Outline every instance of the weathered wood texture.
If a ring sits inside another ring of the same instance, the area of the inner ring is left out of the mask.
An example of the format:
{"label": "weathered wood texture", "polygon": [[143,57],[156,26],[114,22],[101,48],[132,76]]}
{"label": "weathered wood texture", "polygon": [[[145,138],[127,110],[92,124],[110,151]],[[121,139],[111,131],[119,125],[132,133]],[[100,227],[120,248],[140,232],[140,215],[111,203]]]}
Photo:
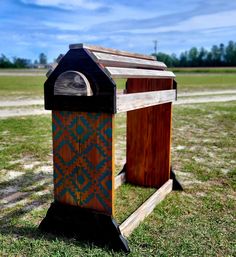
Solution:
{"label": "weathered wood texture", "polygon": [[170,102],[175,101],[176,97],[176,90],[162,90],[160,91],[154,91],[142,93],[124,94],[118,94],[116,99],[117,103],[117,113],[125,112],[138,109],[157,105]]}
{"label": "weathered wood texture", "polygon": [[161,202],[167,195],[169,193],[172,191],[173,184],[173,180],[169,180],[160,188],[148,199],[133,213],[121,224],[119,228],[120,228],[121,232],[124,236],[128,237],[137,226],[153,211],[157,204]]}
{"label": "weathered wood texture", "polygon": [[53,151],[54,173],[54,196],[56,201],[72,205],[95,210],[104,213],[111,216],[113,212],[114,182],[114,165],[113,150],[113,131],[114,115],[103,113],[86,113],[80,112],[52,111],[53,129]]}
{"label": "weathered wood texture", "polygon": [[67,71],[60,74],[60,75],[57,79],[54,86],[54,95],[65,95],[84,96],[89,96],[93,95],[93,93],[89,82],[85,75],[79,72],[75,71]]}
{"label": "weathered wood texture", "polygon": [[123,172],[121,173],[115,177],[115,189],[116,189],[122,185],[124,182],[125,184],[126,178],[125,172]]}
{"label": "weathered wood texture", "polygon": [[93,57],[95,61],[105,66],[116,67],[121,67],[140,68],[138,67],[147,68],[159,69],[163,70],[166,69],[166,65],[162,62],[155,61],[153,60],[149,60],[137,58],[130,57],[124,56],[120,56],[112,54],[102,53],[96,52],[92,52]]}
{"label": "weathered wood texture", "polygon": [[[127,112],[127,154],[126,181],[137,185],[159,188],[170,178],[170,156],[171,134],[171,118],[172,104],[170,103],[160,105],[141,109]],[[145,92],[148,91],[172,89],[173,79],[127,79],[127,93]]]}
{"label": "weathered wood texture", "polygon": [[106,67],[105,69],[109,75],[113,78],[175,78],[175,75],[170,71],[153,70],[145,69],[126,68],[114,67]]}
{"label": "weathered wood texture", "polygon": [[154,56],[138,54],[136,53],[132,53],[124,51],[114,49],[110,48],[106,48],[102,47],[89,45],[83,44],[70,44],[69,47],[71,49],[82,49],[80,48],[88,49],[88,50],[97,52],[113,54],[122,56],[126,56],[131,57],[144,59],[151,60],[156,60],[156,58]]}

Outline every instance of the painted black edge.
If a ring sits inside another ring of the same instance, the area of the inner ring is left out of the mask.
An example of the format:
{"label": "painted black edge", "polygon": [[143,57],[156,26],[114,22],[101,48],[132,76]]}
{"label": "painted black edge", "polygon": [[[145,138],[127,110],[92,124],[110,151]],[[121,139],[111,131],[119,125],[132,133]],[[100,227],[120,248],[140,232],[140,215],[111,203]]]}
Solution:
{"label": "painted black edge", "polygon": [[128,254],[130,251],[127,240],[123,237],[120,231],[119,226],[113,217],[102,213],[97,212],[93,210],[81,208],[77,206],[73,206],[57,202],[53,202],[48,210],[45,218],[44,218],[38,228],[43,232],[49,233],[70,238],[74,238],[79,241],[87,241],[99,246],[106,246],[116,251],[123,251]]}
{"label": "painted black edge", "polygon": [[176,91],[176,96],[175,100],[177,101],[177,95],[178,89],[177,91],[178,86],[177,88],[177,84],[176,80],[173,80],[173,89],[177,90]]}
{"label": "painted black edge", "polygon": [[125,163],[122,169],[118,174],[119,175],[123,173],[126,173],[127,168],[127,164]]}
{"label": "painted black edge", "polygon": [[[116,113],[116,85],[112,78],[109,77],[105,72],[104,68],[97,64],[89,55],[84,49],[70,49],[66,54],[61,60],[57,67],[55,68],[46,81],[44,85],[44,89],[45,109],[48,110],[73,111],[96,112]],[[63,72],[69,71],[70,70],[77,71],[83,73],[88,80],[91,86],[94,96],[73,96],[63,95],[59,96],[54,94],[54,86],[57,79]]]}
{"label": "painted black edge", "polygon": [[173,181],[173,190],[178,191],[182,191],[184,190],[181,184],[177,179],[175,174],[172,168],[172,167],[171,165],[170,174],[170,179],[174,180]]}

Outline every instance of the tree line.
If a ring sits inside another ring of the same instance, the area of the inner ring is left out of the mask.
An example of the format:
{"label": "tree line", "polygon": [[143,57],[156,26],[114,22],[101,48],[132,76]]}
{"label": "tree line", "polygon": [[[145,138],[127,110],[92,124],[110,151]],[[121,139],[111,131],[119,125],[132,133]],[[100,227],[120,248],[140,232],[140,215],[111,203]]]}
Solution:
{"label": "tree line", "polygon": [[223,67],[236,66],[236,42],[230,40],[226,46],[222,43],[218,45],[213,45],[210,50],[206,50],[206,49],[202,47],[198,49],[197,47],[193,47],[188,51],[182,52],[178,57],[174,54],[169,55],[161,52],[152,55],[156,57],[157,60],[165,63],[169,67]]}
{"label": "tree line", "polygon": [[[169,67],[219,67],[236,66],[236,42],[230,40],[226,46],[222,43],[218,45],[213,45],[210,50],[206,50],[206,49],[202,47],[198,49],[197,47],[193,47],[188,51],[183,52],[178,56],[174,54],[169,55],[165,53],[159,52],[156,54],[152,54],[158,61],[162,61]],[[22,58],[14,57],[13,56],[12,61],[3,54],[0,57],[0,68],[38,68],[42,67],[42,68],[46,67],[47,63],[47,57],[44,53],[40,53],[39,58],[33,62],[31,60]]]}
{"label": "tree line", "polygon": [[29,59],[21,58],[17,57],[13,57],[11,61],[9,58],[8,58],[3,54],[1,54],[0,59],[0,68],[34,68],[45,67],[47,64],[47,57],[44,53],[40,53],[39,56],[38,60],[36,60],[33,62]]}

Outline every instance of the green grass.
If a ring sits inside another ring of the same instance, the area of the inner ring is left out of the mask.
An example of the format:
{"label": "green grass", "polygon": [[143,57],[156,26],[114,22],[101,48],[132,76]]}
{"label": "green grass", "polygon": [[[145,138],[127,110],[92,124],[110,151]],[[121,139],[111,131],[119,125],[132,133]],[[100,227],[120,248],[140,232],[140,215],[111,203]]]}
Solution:
{"label": "green grass", "polygon": [[[236,135],[236,102],[216,104],[204,104],[174,107],[173,122],[173,139],[172,162],[179,180],[185,188],[184,192],[172,192],[132,234],[128,239],[132,251],[131,256],[236,256],[236,206],[235,202],[236,190],[236,153],[235,149]],[[8,190],[15,189],[22,194],[20,198],[6,202],[0,198],[0,205],[5,207],[0,213],[0,256],[123,256],[123,253],[115,253],[107,249],[96,247],[90,244],[78,242],[60,237],[56,238],[51,235],[42,235],[36,228],[45,215],[50,203],[53,199],[52,192],[52,175],[41,168],[45,165],[51,165],[51,122],[49,116],[36,116],[34,117],[11,118],[0,121],[1,150],[0,155],[1,172],[0,177],[0,197]],[[116,219],[121,222],[152,193],[154,189],[148,189],[125,185],[116,190]],[[125,115],[118,115],[116,123],[117,148],[124,154],[125,126]],[[13,178],[9,177],[12,171],[19,172],[19,176]],[[27,165],[36,163],[31,168]]]}
{"label": "green grass", "polygon": [[20,160],[27,157],[28,158],[33,157],[37,161],[46,161],[50,152],[51,141],[51,126],[49,117],[43,117],[25,117],[6,119],[0,121],[0,139],[1,143],[0,164],[0,170],[5,169],[10,169],[14,168],[21,169],[23,164],[11,164],[15,160]]}
{"label": "green grass", "polygon": [[45,81],[45,77],[43,76],[0,76],[0,100],[4,100],[7,98],[22,98],[24,97],[29,98],[42,97],[43,95],[43,86]]}
{"label": "green grass", "polygon": [[177,67],[175,68],[170,68],[171,71],[178,73],[178,72],[185,73],[235,73],[236,71],[236,67],[191,67],[181,68]]}
{"label": "green grass", "polygon": [[[180,72],[176,72],[176,79],[178,83],[178,92],[210,90],[236,89],[236,72],[232,73],[218,73],[218,74],[214,72],[210,73],[205,70],[201,70],[201,73],[195,72],[190,73]],[[16,76],[0,76],[0,100],[12,99],[19,98],[34,98],[43,97],[43,87],[46,77],[44,76]],[[124,89],[126,80],[124,79],[116,80],[118,90]],[[234,70],[233,68],[228,70]]]}
{"label": "green grass", "polygon": [[209,73],[201,74],[194,73],[192,74],[187,74],[177,73],[176,76],[176,80],[178,84],[178,92],[194,91],[209,90],[221,90],[232,89],[236,89],[236,73],[232,74],[207,74]]}

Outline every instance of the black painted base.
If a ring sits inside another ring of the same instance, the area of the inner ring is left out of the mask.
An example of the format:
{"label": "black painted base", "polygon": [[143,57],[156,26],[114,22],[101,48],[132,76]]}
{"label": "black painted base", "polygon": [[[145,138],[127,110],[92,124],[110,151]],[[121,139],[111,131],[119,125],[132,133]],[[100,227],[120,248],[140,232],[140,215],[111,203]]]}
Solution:
{"label": "black painted base", "polygon": [[39,226],[39,229],[44,232],[48,232],[53,234],[60,235],[72,238],[76,238],[77,240],[88,241],[100,246],[107,246],[112,249],[117,251],[122,250],[127,253],[130,252],[127,240],[122,236],[118,225],[112,216],[105,215],[91,210],[81,208],[76,206],[72,206],[55,202],[51,204],[46,216],[43,220]]}
{"label": "black painted base", "polygon": [[183,188],[179,181],[178,181],[174,172],[171,166],[170,175],[170,179],[174,180],[173,181],[173,190],[178,191],[183,191]]}

